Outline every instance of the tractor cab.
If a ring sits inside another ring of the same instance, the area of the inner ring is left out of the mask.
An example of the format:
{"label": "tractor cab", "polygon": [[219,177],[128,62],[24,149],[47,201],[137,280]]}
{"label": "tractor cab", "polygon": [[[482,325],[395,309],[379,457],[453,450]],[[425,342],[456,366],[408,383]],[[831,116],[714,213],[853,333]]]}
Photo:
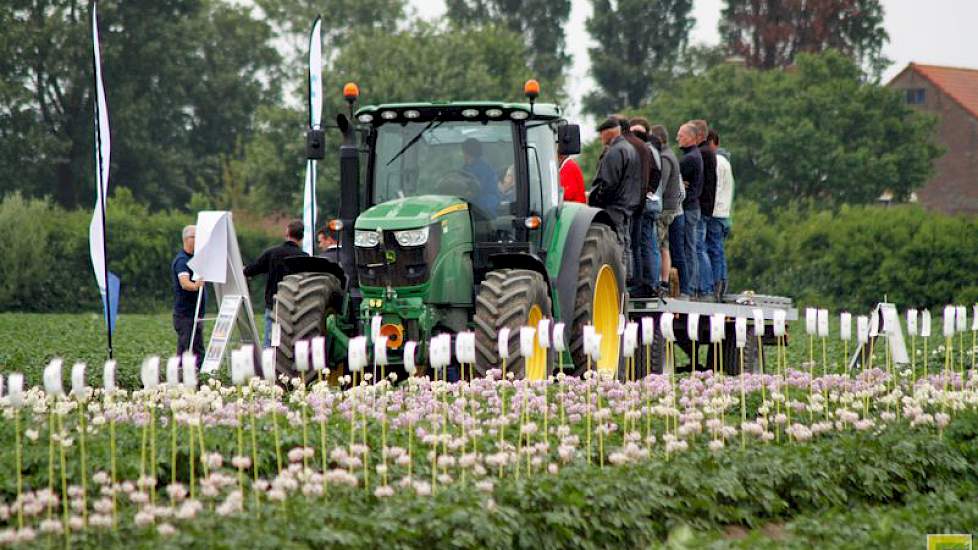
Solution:
{"label": "tractor cab", "polygon": [[[424,102],[371,105],[336,118],[341,135],[339,217],[328,224],[341,244],[336,259],[298,260],[276,295],[283,344],[278,355],[286,373],[293,364],[291,345],[295,340],[324,335],[331,364],[343,364],[353,336],[365,335],[371,345],[387,345],[386,361],[395,369],[407,364],[426,365],[430,340],[441,334],[474,333],[476,360],[468,364],[470,374],[500,367],[500,355],[514,356],[507,364],[512,374],[542,380],[560,363],[579,375],[588,363],[582,335],[587,324],[602,336],[599,369],[615,372],[619,363],[617,327],[624,304],[624,267],[613,224],[606,211],[575,203],[564,204],[558,174],[558,152],[572,156],[580,151],[579,127],[562,120],[559,106],[535,102],[540,86],[531,80],[524,89],[529,102]],[[307,143],[310,159],[323,153],[324,134],[312,129]],[[521,343],[527,328],[549,332],[532,341],[532,355]],[[359,92],[351,83],[343,90],[352,107]],[[544,345],[551,337],[567,343],[558,353]],[[414,350],[414,359],[403,357],[405,348]]]}
{"label": "tractor cab", "polygon": [[357,120],[369,128],[366,140],[369,152],[364,206],[368,209],[392,201],[397,205],[411,204],[419,197],[452,197],[465,203],[472,225],[472,236],[484,261],[493,252],[526,252],[541,247],[544,226],[541,219],[553,215],[560,201],[557,155],[558,135],[568,136],[578,129],[562,123],[558,106],[544,104],[516,104],[488,102],[396,104],[364,107],[357,112]]}

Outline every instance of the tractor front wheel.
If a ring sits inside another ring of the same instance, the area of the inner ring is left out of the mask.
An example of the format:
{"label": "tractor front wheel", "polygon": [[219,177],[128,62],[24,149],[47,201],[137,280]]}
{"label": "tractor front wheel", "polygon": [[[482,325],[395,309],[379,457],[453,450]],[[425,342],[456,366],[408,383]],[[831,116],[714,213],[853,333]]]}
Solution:
{"label": "tractor front wheel", "polygon": [[520,353],[520,328],[528,326],[536,329],[541,319],[551,317],[551,301],[546,282],[541,274],[531,270],[513,269],[502,269],[489,272],[481,284],[476,300],[475,326],[477,358],[476,369],[484,377],[489,369],[503,367],[498,351],[498,333],[504,327],[509,329],[507,346],[509,353],[505,372],[512,373],[517,378],[540,380],[547,378],[552,370],[553,359],[548,349],[540,346],[538,337],[534,337],[534,352],[528,360]]}
{"label": "tractor front wheel", "polygon": [[279,284],[275,298],[275,306],[273,310],[280,328],[280,340],[276,355],[276,371],[291,378],[303,375],[304,382],[309,382],[316,376],[312,368],[305,373],[300,373],[295,369],[294,354],[295,342],[325,335],[325,322],[328,315],[339,312],[342,306],[342,289],[339,279],[332,274],[316,273],[299,273],[286,276]]}

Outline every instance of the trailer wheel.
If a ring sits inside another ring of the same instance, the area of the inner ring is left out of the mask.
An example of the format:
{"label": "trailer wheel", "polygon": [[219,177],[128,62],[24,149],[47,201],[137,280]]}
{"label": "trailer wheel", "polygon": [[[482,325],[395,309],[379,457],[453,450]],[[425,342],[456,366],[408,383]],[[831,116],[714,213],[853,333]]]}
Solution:
{"label": "trailer wheel", "polygon": [[630,373],[627,367],[627,362],[624,362],[619,372],[619,380],[625,382],[632,380],[632,374],[634,374],[634,380],[639,380],[646,377],[649,374],[662,374],[665,363],[665,340],[658,327],[655,328],[653,342],[648,346],[639,344],[635,354],[634,372]]}
{"label": "trailer wheel", "polygon": [[[342,289],[339,279],[332,274],[314,273],[299,273],[286,276],[279,284],[274,298],[277,306],[276,320],[280,326],[280,344],[276,349],[276,371],[290,378],[300,376],[294,365],[294,346],[297,341],[325,335],[325,322],[328,315],[339,312],[342,306]],[[315,372],[311,369],[305,373],[304,381],[309,382],[315,378]]]}
{"label": "trailer wheel", "polygon": [[595,224],[588,227],[581,253],[578,274],[578,279],[569,347],[574,364],[574,375],[581,376],[587,368],[587,357],[584,350],[583,330],[586,325],[592,324],[601,336],[601,359],[591,368],[616,377],[620,362],[620,337],[617,332],[619,315],[623,313],[623,290],[625,279],[625,272],[620,245],[614,231],[606,225]]}
{"label": "trailer wheel", "polygon": [[553,357],[549,350],[540,346],[537,337],[532,358],[528,362],[520,355],[520,328],[526,326],[537,327],[540,320],[551,316],[551,301],[546,282],[541,274],[531,270],[513,269],[502,269],[489,272],[480,286],[476,301],[475,326],[477,359],[476,370],[483,377],[489,369],[503,367],[498,352],[498,335],[501,328],[509,328],[507,371],[513,373],[516,378],[525,378],[531,380],[543,380],[550,376],[553,364]]}
{"label": "trailer wheel", "polygon": [[[734,328],[732,323],[728,323],[726,330],[728,336],[721,345],[723,356],[723,373],[735,376],[740,374],[740,350],[736,346],[736,342],[733,333]],[[757,338],[753,328],[750,327],[743,351],[744,363],[743,369],[745,373],[760,373],[759,349],[763,352],[763,347],[759,348]],[[714,352],[711,344],[707,357],[707,369],[712,369]],[[766,360],[765,356],[765,370],[768,371]]]}

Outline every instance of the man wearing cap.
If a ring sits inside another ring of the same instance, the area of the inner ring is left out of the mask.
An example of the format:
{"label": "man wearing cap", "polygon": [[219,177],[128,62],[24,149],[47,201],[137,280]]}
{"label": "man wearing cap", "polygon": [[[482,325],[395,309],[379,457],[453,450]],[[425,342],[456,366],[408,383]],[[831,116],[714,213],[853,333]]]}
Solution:
{"label": "man wearing cap", "polygon": [[630,280],[632,268],[630,229],[630,220],[640,203],[643,180],[642,163],[635,149],[622,134],[621,121],[615,117],[609,117],[596,128],[605,149],[600,158],[597,173],[592,183],[589,202],[593,206],[605,209],[610,215],[616,226],[619,241],[622,246],[625,264]]}

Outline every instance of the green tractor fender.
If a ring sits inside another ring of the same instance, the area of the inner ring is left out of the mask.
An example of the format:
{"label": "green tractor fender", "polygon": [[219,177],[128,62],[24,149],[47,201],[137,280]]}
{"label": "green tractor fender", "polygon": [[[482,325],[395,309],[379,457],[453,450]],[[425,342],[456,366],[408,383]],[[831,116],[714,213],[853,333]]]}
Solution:
{"label": "green tractor fender", "polygon": [[[591,207],[565,204],[559,216],[557,225],[553,233],[553,238],[547,256],[546,266],[551,275],[551,288],[555,299],[554,318],[568,326],[573,322],[574,307],[578,285],[578,269],[586,235],[590,227],[596,224],[605,225],[613,229],[615,225],[609,214],[601,209]],[[619,273],[620,280],[624,282],[624,273]]]}

